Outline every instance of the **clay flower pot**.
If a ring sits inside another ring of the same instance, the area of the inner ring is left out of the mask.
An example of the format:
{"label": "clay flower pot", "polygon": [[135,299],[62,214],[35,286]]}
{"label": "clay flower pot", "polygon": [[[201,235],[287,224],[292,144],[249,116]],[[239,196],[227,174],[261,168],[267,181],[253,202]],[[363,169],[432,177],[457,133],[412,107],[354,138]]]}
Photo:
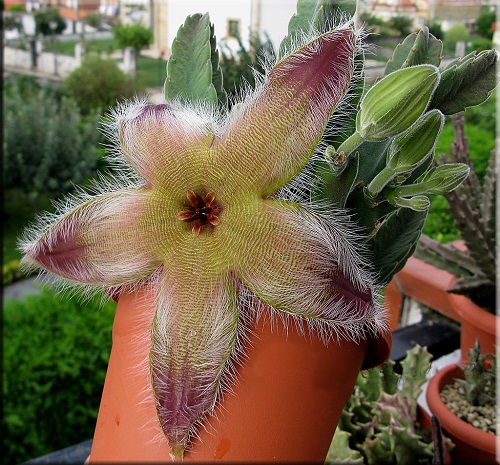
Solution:
{"label": "clay flower pot", "polygon": [[[238,380],[230,393],[225,393],[214,414],[206,418],[197,438],[193,438],[192,447],[185,454],[184,461],[245,461],[286,462],[291,461],[323,463],[342,410],[352,392],[359,370],[381,364],[390,356],[392,334],[358,343],[344,342],[340,345],[331,342],[327,348],[320,340],[298,332],[293,324],[289,325],[287,335],[281,322],[274,321],[272,329],[268,319],[262,318],[251,329],[251,345],[247,351],[248,357],[238,369]],[[147,364],[149,353],[148,338],[155,307],[153,295],[141,292],[120,296],[113,328],[113,344],[89,463],[148,461],[160,462],[169,461],[169,446],[160,429],[153,401]]]}
{"label": "clay flower pot", "polygon": [[496,341],[497,327],[499,323],[499,317],[485,310],[463,295],[449,293],[449,299],[450,303],[460,317],[461,323],[461,354],[462,358],[467,359],[467,353],[468,349],[473,348],[476,340],[478,338],[482,353],[496,353]]}
{"label": "clay flower pot", "polygon": [[[449,437],[455,445],[450,454],[453,464],[473,464],[477,465],[486,464],[496,464],[496,436],[474,427],[461,419],[451,412],[442,400],[440,393],[444,386],[451,383],[458,378],[464,379],[463,371],[458,364],[452,364],[442,369],[434,376],[430,380],[427,389],[426,397],[429,408],[434,415],[438,417],[445,436]],[[460,362],[461,365],[466,362]]]}

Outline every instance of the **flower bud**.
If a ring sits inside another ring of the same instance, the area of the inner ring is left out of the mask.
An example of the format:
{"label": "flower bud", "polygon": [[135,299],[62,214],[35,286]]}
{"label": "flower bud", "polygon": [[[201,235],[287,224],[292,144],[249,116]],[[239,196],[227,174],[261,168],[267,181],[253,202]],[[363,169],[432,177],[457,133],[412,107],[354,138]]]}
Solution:
{"label": "flower bud", "polygon": [[389,74],[377,83],[369,90],[361,101],[356,123],[356,130],[364,139],[372,141],[380,141],[397,135],[409,128],[424,112],[438,84],[440,76],[439,71],[434,65],[419,65],[401,69]]}
{"label": "flower bud", "polygon": [[445,194],[457,188],[468,176],[470,169],[468,165],[461,163],[449,164],[441,165],[429,171],[423,179],[422,183],[428,193],[437,194]]}
{"label": "flower bud", "polygon": [[410,198],[396,197],[393,198],[391,203],[397,206],[408,208],[417,211],[424,211],[428,210],[430,206],[430,202],[429,198],[424,195],[418,195]]}
{"label": "flower bud", "polygon": [[397,173],[405,173],[413,170],[422,164],[433,152],[439,135],[444,123],[444,116],[437,110],[432,110],[421,117],[408,129],[399,135],[392,141],[387,154],[387,166]]}

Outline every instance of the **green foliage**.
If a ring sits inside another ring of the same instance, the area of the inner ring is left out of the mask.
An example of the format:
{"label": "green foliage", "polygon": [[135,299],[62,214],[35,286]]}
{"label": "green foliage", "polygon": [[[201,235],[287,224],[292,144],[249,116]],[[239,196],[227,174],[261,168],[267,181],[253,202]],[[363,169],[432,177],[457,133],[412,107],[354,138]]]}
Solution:
{"label": "green foliage", "polygon": [[279,58],[283,57],[285,52],[289,52],[290,46],[301,33],[310,31],[311,26],[321,31],[325,24],[330,24],[334,18],[341,16],[347,16],[352,17],[355,12],[355,3],[349,0],[297,0],[297,10],[290,20],[288,26],[288,34],[281,42],[279,50]]}
{"label": "green foliage", "polygon": [[496,20],[496,12],[489,12],[485,13],[480,16],[476,19],[475,26],[475,31],[481,36],[491,40],[493,37],[493,26]]}
{"label": "green foliage", "polygon": [[96,111],[103,112],[116,105],[121,99],[130,98],[139,91],[133,81],[125,76],[113,59],[103,59],[98,54],[91,53],[85,57],[80,67],[73,71],[65,80],[63,86],[71,96],[75,99],[82,114],[86,115]]}
{"label": "green foliage", "polygon": [[396,30],[400,36],[404,37],[411,33],[413,29],[413,19],[409,17],[403,16],[394,16],[388,20],[387,25],[392,29]]}
{"label": "green foliage", "polygon": [[462,24],[458,23],[452,26],[445,32],[444,41],[448,44],[454,47],[457,42],[466,42],[469,38],[469,32],[466,26]]}
{"label": "green foliage", "polygon": [[135,24],[117,26],[113,28],[113,36],[121,48],[131,47],[135,50],[137,54],[152,43],[153,39],[153,35],[152,30],[139,23]]}
{"label": "green foliage", "polygon": [[488,99],[497,83],[497,73],[496,68],[497,58],[497,54],[495,50],[487,50],[479,53],[473,52],[462,58],[458,58],[448,65],[441,73],[441,80],[431,102],[431,108],[437,108],[447,115],[452,115],[483,102]]}
{"label": "green foliage", "polygon": [[[225,95],[222,90],[222,77],[218,62],[218,54],[215,48],[215,38],[208,14],[203,15],[197,14],[187,18],[185,22],[180,28],[172,44],[172,54],[167,64],[167,77],[165,83],[165,94],[167,99],[171,100],[177,98],[184,102],[194,102],[198,101],[212,104],[216,104],[218,100],[225,101]],[[191,50],[188,55],[185,50]]]}
{"label": "green foliage", "polygon": [[454,221],[449,209],[448,201],[443,196],[437,195],[430,195],[431,204],[427,218],[422,232],[432,238],[443,243],[450,242],[462,239],[459,232],[454,225]]}
{"label": "green foliage", "polygon": [[473,36],[467,43],[466,50],[468,53],[474,51],[479,52],[487,50],[494,48],[492,41],[493,40],[482,37]]}
{"label": "green foliage", "polygon": [[25,12],[26,10],[25,6],[24,5],[20,3],[16,3],[9,6],[8,11],[13,12]]}
{"label": "green foliage", "polygon": [[387,75],[402,68],[422,64],[431,64],[438,67],[441,61],[442,43],[437,38],[432,35],[428,29],[422,28],[420,31],[412,33],[406,37],[402,43],[397,45],[394,51],[392,58],[388,60],[383,75]]}
{"label": "green foliage", "polygon": [[427,26],[429,30],[430,34],[432,34],[435,38],[439,40],[443,40],[444,38],[444,33],[442,29],[441,23],[436,21],[431,21]]}
{"label": "green foliage", "polygon": [[263,41],[256,36],[250,39],[250,50],[246,49],[242,41],[238,38],[239,48],[238,52],[233,52],[229,47],[222,45],[220,66],[223,74],[223,86],[226,93],[229,97],[228,102],[230,104],[237,94],[242,82],[247,82],[253,89],[255,86],[254,70],[258,73],[263,73],[262,61],[266,55],[274,55],[272,44],[269,39]]}
{"label": "green foliage", "polygon": [[[383,223],[377,233],[378,239],[374,241],[372,247],[374,260],[377,264],[377,271],[381,282],[390,282],[395,273],[401,269],[414,251],[419,237],[427,217],[427,211],[417,212],[407,208],[400,208],[391,213]],[[395,231],[401,231],[401,234],[394,234]]]}
{"label": "green foliage", "polygon": [[[412,67],[429,64],[438,67],[442,57],[442,43],[430,34],[427,28],[423,28],[417,33],[412,33],[397,47],[387,65],[385,78],[365,93],[357,107],[348,116],[351,121],[346,123],[346,127],[352,127],[352,121],[356,121],[354,133],[345,132],[344,138],[330,138],[326,135],[322,143],[329,146],[324,155],[326,164],[317,163],[316,172],[325,183],[311,193],[316,201],[329,203],[336,208],[346,208],[354,213],[352,218],[364,229],[369,247],[375,256],[374,267],[379,272],[380,285],[386,285],[395,273],[402,268],[413,251],[422,230],[423,222],[430,203],[427,195],[452,189],[464,178],[469,164],[461,160],[456,166],[437,168],[432,166],[433,157],[429,157],[422,164],[418,163],[409,171],[396,176],[386,176],[383,185],[373,189],[374,182],[381,174],[390,172],[390,153],[394,145],[394,139],[398,134],[387,134],[377,142],[370,142],[369,131],[363,134],[361,111],[370,92],[377,88],[377,98],[387,106],[395,98],[392,85],[387,88],[381,86],[390,77],[404,71],[413,75],[415,87],[423,84],[412,73]],[[479,54],[473,53],[443,69],[438,69],[441,78],[430,105],[419,118],[426,118],[426,112],[439,110],[445,113],[461,111],[470,106],[477,105],[486,100],[496,85],[495,66],[497,58],[496,53],[492,50]],[[434,131],[419,136],[437,138]],[[398,85],[409,85],[409,81],[405,80]],[[394,125],[401,124],[397,116]]]}
{"label": "green foliage", "polygon": [[19,463],[80,442],[92,437],[103,387],[111,343],[111,330],[115,305],[112,301],[101,308],[100,299],[96,298],[85,302],[79,297],[70,299],[45,289],[41,295],[28,295],[22,300],[5,299],[3,311],[3,404],[2,433],[4,446],[3,457],[4,463]]}
{"label": "green foliage", "polygon": [[[36,34],[41,34],[45,36],[48,36],[52,34],[61,34],[66,28],[66,23],[60,14],[58,8],[49,8],[45,9],[40,9],[34,12],[35,28]],[[51,22],[55,23],[55,27],[53,31],[50,26]]]}
{"label": "green foliage", "polygon": [[16,281],[25,277],[19,269],[19,260],[12,260],[3,265],[3,285],[7,285],[12,283],[12,282]]}
{"label": "green foliage", "polygon": [[83,182],[95,169],[99,156],[97,148],[98,138],[97,129],[97,115],[82,118],[75,101],[71,98],[47,89],[36,89],[35,85],[25,83],[18,86],[14,83],[6,86],[4,90],[5,106],[3,169],[3,185],[5,190],[16,189],[23,190],[28,198],[35,198],[44,193],[56,196],[71,190],[74,184]]}
{"label": "green foliage", "polygon": [[17,15],[9,15],[5,14],[3,18],[3,26],[5,30],[16,30],[21,31],[23,27],[21,18]]}
{"label": "green foliage", "polygon": [[407,352],[405,359],[401,362],[402,374],[398,375],[394,370],[394,362],[389,361],[380,367],[359,373],[354,391],[342,413],[340,421],[326,459],[326,464],[342,463],[341,460],[353,460],[347,463],[385,464],[383,465],[400,464],[432,463],[433,447],[429,437],[429,433],[421,430],[417,421],[417,400],[422,390],[430,364],[431,356],[427,350],[417,345]]}
{"label": "green foliage", "polygon": [[88,25],[97,29],[101,28],[101,26],[105,23],[109,23],[108,17],[105,15],[98,13],[92,13],[85,16],[84,21]]}
{"label": "green foliage", "polygon": [[477,407],[478,406],[495,405],[496,385],[496,358],[494,354],[482,354],[478,339],[473,348],[468,349],[468,358],[467,363],[461,364],[465,379],[456,381],[464,388],[466,398],[470,405]]}
{"label": "green foliage", "polygon": [[[441,244],[423,235],[418,245],[416,255],[420,258],[440,268],[446,269],[459,278],[449,291],[467,296],[478,305],[491,312],[495,313],[496,281],[496,244],[495,240],[496,212],[496,183],[497,177],[495,152],[492,152],[482,184],[474,170],[470,172],[469,177],[455,190],[446,194],[451,213],[454,217],[456,226],[465,242],[466,250],[460,250],[451,244]],[[461,114],[453,116],[453,127],[455,135],[455,141],[451,148],[449,158],[445,158],[442,162],[457,161],[472,165],[470,158],[470,151],[464,129],[463,116]]]}

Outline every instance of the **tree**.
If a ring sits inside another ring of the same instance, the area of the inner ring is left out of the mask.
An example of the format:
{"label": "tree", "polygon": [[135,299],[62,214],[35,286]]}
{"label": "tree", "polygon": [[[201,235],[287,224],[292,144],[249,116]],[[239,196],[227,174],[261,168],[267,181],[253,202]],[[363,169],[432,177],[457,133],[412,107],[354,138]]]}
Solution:
{"label": "tree", "polygon": [[475,29],[477,33],[483,37],[487,38],[491,40],[493,36],[493,25],[496,20],[496,12],[489,12],[484,14],[483,14],[476,20]]}
{"label": "tree", "polygon": [[413,19],[405,16],[395,16],[390,19],[387,23],[389,27],[398,31],[401,36],[405,37],[411,33],[413,29]]}
{"label": "tree", "polygon": [[97,115],[90,115],[86,118],[82,118],[75,101],[68,97],[49,89],[44,89],[32,83],[22,82],[6,85],[4,91],[5,104],[3,168],[3,183],[6,190],[14,189],[26,196],[28,200],[34,200],[42,194],[57,196],[73,189],[74,185],[82,182],[91,175],[99,160],[97,122]]}
{"label": "tree", "polygon": [[457,23],[448,29],[445,34],[445,41],[449,45],[454,46],[458,42],[466,42],[469,38],[469,32],[466,26],[462,24]]}
{"label": "tree", "polygon": [[138,90],[134,85],[135,83],[125,76],[113,59],[103,59],[98,55],[94,53],[90,53],[84,59],[81,66],[72,72],[65,80],[63,86],[73,97],[76,101],[82,114],[87,114],[97,109],[105,111],[111,106],[114,106],[120,98],[130,97]]}
{"label": "tree", "polygon": [[[54,33],[57,34],[61,34],[66,28],[66,22],[59,13],[59,10],[56,8],[45,9],[37,10],[34,14],[35,26],[36,34],[41,34],[45,36],[48,36]],[[56,26],[53,31],[50,26],[52,21]]]}
{"label": "tree", "polygon": [[115,39],[121,48],[132,47],[138,56],[141,50],[145,48],[151,44],[153,40],[152,30],[139,23],[137,24],[116,26],[113,30],[113,34]]}

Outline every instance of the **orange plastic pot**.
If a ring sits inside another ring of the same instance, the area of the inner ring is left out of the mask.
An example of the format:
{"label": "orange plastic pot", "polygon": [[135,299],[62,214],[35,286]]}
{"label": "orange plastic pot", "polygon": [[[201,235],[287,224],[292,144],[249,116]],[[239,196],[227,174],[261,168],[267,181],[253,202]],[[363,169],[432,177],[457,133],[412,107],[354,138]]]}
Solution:
{"label": "orange plastic pot", "polygon": [[[443,368],[434,376],[430,380],[427,388],[426,397],[429,408],[434,415],[439,419],[444,434],[451,439],[455,446],[450,453],[453,464],[473,464],[477,465],[490,464],[496,464],[496,436],[474,427],[468,423],[462,420],[449,410],[441,398],[440,393],[445,385],[453,383],[456,378],[464,379],[464,374],[458,364],[453,364]],[[460,362],[461,365],[466,362]]]}
{"label": "orange plastic pot", "polygon": [[[272,330],[268,321],[261,320],[252,328],[251,345],[247,351],[248,358],[238,369],[238,380],[232,392],[224,395],[213,415],[207,417],[199,431],[199,437],[193,439],[191,449],[184,455],[184,461],[305,462],[323,463],[342,410],[351,394],[360,369],[375,366],[384,362],[390,355],[392,337],[390,333],[386,336],[363,341],[358,344],[352,342],[330,343],[328,347],[318,340],[299,333],[291,324],[286,335],[282,325],[276,322]],[[154,296],[142,291],[120,297],[113,327],[113,343],[89,463],[116,462],[155,462],[170,461],[168,444],[159,427],[150,388],[147,364],[149,349],[148,339],[154,310]]]}
{"label": "orange plastic pot", "polygon": [[462,358],[467,359],[468,349],[473,348],[476,340],[478,338],[482,353],[496,353],[496,338],[499,322],[499,317],[485,310],[466,297],[461,295],[450,293],[449,298],[450,303],[455,310],[459,314],[461,321],[461,341],[460,345]]}

